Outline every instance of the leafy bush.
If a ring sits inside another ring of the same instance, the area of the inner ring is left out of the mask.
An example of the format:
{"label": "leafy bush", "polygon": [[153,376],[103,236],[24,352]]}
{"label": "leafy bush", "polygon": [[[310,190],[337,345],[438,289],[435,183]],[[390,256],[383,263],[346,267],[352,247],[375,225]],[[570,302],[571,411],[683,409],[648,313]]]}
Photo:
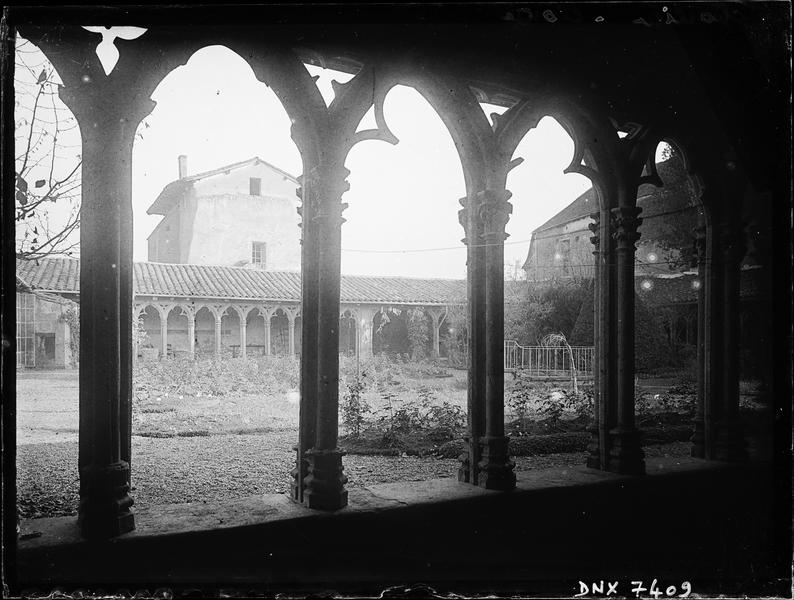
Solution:
{"label": "leafy bush", "polygon": [[574,413],[580,418],[589,418],[593,416],[594,403],[592,386],[587,387],[583,386],[578,393],[573,391],[565,390],[554,390],[541,400],[540,414],[552,424],[557,424],[560,420],[563,414],[567,412]]}
{"label": "leafy bush", "polygon": [[[509,437],[509,452],[511,456],[538,456],[547,454],[581,452],[585,451],[590,440],[590,435],[586,432],[568,432],[543,435],[533,435],[521,437]],[[464,440],[456,439],[442,445],[438,450],[438,455],[445,458],[456,458],[466,451]]]}
{"label": "leafy bush", "polygon": [[407,327],[407,333],[411,351],[411,357],[413,361],[427,359],[431,337],[431,320],[423,308],[414,308],[408,310]]}
{"label": "leafy bush", "polygon": [[[532,435],[509,438],[509,452],[511,456],[539,456],[549,454],[584,452],[590,442],[590,434],[586,432],[566,432],[541,435]],[[692,434],[692,427],[688,425],[677,425],[666,427],[655,427],[642,430],[642,446],[669,444],[674,442],[689,441]],[[465,442],[461,439],[455,439],[440,446],[436,454],[444,458],[457,458],[466,451]]]}
{"label": "leafy bush", "polygon": [[516,416],[519,422],[520,428],[526,427],[526,420],[529,413],[531,401],[537,401],[541,398],[535,393],[532,380],[521,371],[516,371],[514,375],[514,381],[508,393],[507,404],[510,409]]}
{"label": "leafy bush", "polygon": [[371,412],[370,405],[361,397],[365,386],[362,378],[357,378],[354,382],[348,385],[347,391],[343,396],[339,406],[342,417],[341,420],[343,425],[351,435],[356,437],[360,435],[361,428],[365,421],[365,415]]}
{"label": "leafy bush", "polygon": [[298,362],[290,357],[276,356],[253,358],[233,358],[228,354],[215,357],[199,358],[193,362],[187,358],[174,358],[157,361],[137,361],[134,370],[134,388],[137,399],[163,395],[167,393],[191,396],[217,396],[233,393],[285,393],[298,387],[299,378]]}

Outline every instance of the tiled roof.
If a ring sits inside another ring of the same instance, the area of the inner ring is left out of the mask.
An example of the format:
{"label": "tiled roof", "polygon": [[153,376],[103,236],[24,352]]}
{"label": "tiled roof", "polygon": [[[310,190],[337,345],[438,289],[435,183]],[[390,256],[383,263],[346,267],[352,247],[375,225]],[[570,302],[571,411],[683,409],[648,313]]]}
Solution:
{"label": "tiled roof", "polygon": [[596,193],[594,188],[590,188],[578,197],[571,203],[532,232],[534,234],[580,218],[586,217],[598,210],[598,203]]}
{"label": "tiled roof", "polygon": [[[597,211],[599,206],[595,189],[591,187],[546,222],[532,232],[535,233],[546,230],[571,221],[586,217]],[[670,161],[663,161],[656,164],[657,173],[664,181],[669,181],[678,175]],[[658,188],[649,184],[643,184],[638,190],[638,197],[659,195]]]}
{"label": "tiled roof", "polygon": [[[301,276],[299,272],[269,271],[223,266],[140,262],[134,264],[134,288],[137,296],[181,297],[242,300],[300,302]],[[421,279],[398,277],[350,276],[343,275],[341,282],[341,301],[345,303],[440,305],[465,301],[466,285],[465,280]],[[32,288],[50,292],[79,293],[79,260],[66,258],[49,258],[36,261],[17,261],[17,275],[19,280]]]}
{"label": "tiled roof", "polygon": [[167,184],[160,193],[153,203],[147,210],[147,214],[153,215],[157,214],[164,215],[169,211],[175,201],[193,182],[244,167],[262,164],[297,184],[298,180],[291,174],[265,161],[258,157],[252,157],[251,159],[227,165],[214,169],[196,174],[183,177]]}

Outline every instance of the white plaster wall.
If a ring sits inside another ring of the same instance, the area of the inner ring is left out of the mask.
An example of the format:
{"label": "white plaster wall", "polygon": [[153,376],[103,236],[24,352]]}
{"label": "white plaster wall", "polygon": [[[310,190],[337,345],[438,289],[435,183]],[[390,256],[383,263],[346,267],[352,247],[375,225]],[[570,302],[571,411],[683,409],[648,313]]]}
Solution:
{"label": "white plaster wall", "polygon": [[196,198],[197,206],[190,239],[184,262],[195,264],[243,265],[251,261],[252,245],[254,241],[266,243],[266,270],[300,270],[299,218],[295,209],[295,203],[285,197],[225,194],[216,196]]}
{"label": "white plaster wall", "polygon": [[[251,262],[252,242],[265,242],[267,246],[265,267],[269,270],[300,270],[299,219],[297,212],[299,201],[295,194],[298,186],[293,180],[262,163],[229,171],[194,182],[149,236],[148,255],[150,261],[176,263],[231,265],[244,266]],[[261,178],[261,196],[250,196],[250,178]]]}
{"label": "white plaster wall", "polygon": [[262,179],[261,190],[262,195],[280,196],[292,199],[297,203],[295,192],[298,184],[264,164],[260,164],[234,170],[194,182],[193,187],[197,197],[208,195],[230,194],[249,195],[250,188],[249,184],[250,178],[255,177]]}

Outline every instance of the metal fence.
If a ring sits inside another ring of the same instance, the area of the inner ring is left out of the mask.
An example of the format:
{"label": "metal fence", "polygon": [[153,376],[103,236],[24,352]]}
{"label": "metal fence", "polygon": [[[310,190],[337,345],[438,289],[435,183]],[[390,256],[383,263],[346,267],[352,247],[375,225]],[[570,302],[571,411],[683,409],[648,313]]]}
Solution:
{"label": "metal fence", "polygon": [[531,377],[570,379],[572,367],[576,368],[576,374],[579,379],[591,378],[593,374],[594,354],[594,347],[572,347],[570,354],[567,347],[522,346],[512,340],[504,340],[504,370],[516,370],[520,369]]}

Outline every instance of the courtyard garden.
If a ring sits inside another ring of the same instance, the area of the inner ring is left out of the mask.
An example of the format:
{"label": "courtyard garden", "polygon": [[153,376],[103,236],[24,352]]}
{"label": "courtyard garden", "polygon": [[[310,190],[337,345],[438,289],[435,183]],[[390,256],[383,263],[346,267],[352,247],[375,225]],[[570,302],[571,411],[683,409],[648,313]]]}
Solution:
{"label": "courtyard garden", "polygon": [[[211,502],[257,494],[287,493],[294,461],[299,409],[298,361],[283,356],[244,360],[225,357],[138,363],[135,368],[133,409],[132,468],[133,496],[138,507],[181,502]],[[404,357],[377,357],[356,363],[354,358],[342,357],[340,368],[340,446],[348,453],[343,460],[350,487],[392,481],[413,481],[456,476],[466,423],[467,372],[440,363],[411,361]],[[20,517],[75,515],[78,503],[78,371],[22,371],[18,373],[18,490]],[[505,389],[506,429],[517,470],[544,468],[566,469],[581,466],[589,437],[585,429],[592,413],[592,385],[585,381],[573,386],[567,381],[533,381],[520,373],[506,373]],[[662,456],[688,456],[695,391],[691,382],[673,379],[637,380],[637,423],[643,428],[647,460]],[[752,409],[753,384],[746,384],[744,407]]]}

